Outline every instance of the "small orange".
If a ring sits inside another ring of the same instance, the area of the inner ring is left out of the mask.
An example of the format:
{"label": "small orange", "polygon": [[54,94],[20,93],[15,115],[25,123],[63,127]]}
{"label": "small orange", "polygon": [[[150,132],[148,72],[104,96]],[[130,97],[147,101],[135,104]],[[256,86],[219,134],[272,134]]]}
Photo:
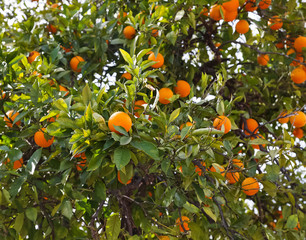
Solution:
{"label": "small orange", "polygon": [[[18,169],[21,167],[22,167],[24,160],[23,162],[23,158],[18,159],[20,160],[14,161],[13,165],[13,169],[17,170]],[[5,163],[6,164],[10,162],[10,161],[9,157]]]}
{"label": "small orange", "polygon": [[148,194],[149,197],[152,197],[153,196],[152,192],[149,191]]}
{"label": "small orange", "polygon": [[190,122],[186,122],[188,123],[181,124],[179,129],[181,130],[185,127],[189,127],[194,125]]}
{"label": "small orange", "polygon": [[306,72],[303,67],[298,67],[294,69],[291,73],[291,79],[294,83],[299,84],[303,83],[306,79]]}
{"label": "small orange", "polygon": [[237,10],[239,6],[239,0],[230,0],[222,4],[222,7],[228,12],[233,12],[237,11]]}
{"label": "small orange", "polygon": [[[13,127],[13,123],[15,119],[19,114],[20,113],[16,112],[14,114],[14,110],[8,110],[10,111],[6,112],[6,116],[4,116],[4,121],[5,121],[7,126],[11,128]],[[15,124],[19,126],[21,123],[21,121],[16,122]]]}
{"label": "small orange", "polygon": [[294,229],[295,230],[297,230],[297,232],[300,228],[300,224],[299,221]]}
{"label": "small orange", "polygon": [[71,52],[72,46],[69,47],[71,48],[67,48],[63,46],[59,46],[66,52],[64,53],[68,53]]}
{"label": "small orange", "polygon": [[[267,144],[263,144],[259,146],[260,145],[254,145],[253,143],[252,147],[255,149],[256,149],[260,150],[260,146],[265,147],[266,145]],[[258,137],[251,137],[251,140],[253,140],[257,138],[259,138],[266,139],[260,134],[258,134]]]}
{"label": "small orange", "polygon": [[173,95],[173,93],[171,89],[167,88],[161,88],[159,91],[159,102],[163,104],[169,104],[170,102],[171,101],[167,99],[170,99]]}
{"label": "small orange", "polygon": [[303,36],[299,36],[299,37],[295,39],[294,43],[294,47],[297,52],[301,53],[303,48],[306,48],[306,37]]}
{"label": "small orange", "polygon": [[6,97],[6,93],[2,91],[4,90],[1,90],[1,91],[2,95],[0,95],[0,99],[4,99]]}
{"label": "small orange", "polygon": [[27,58],[27,59],[30,64],[34,61],[35,61],[35,60],[40,54],[40,53],[36,51],[32,51]]}
{"label": "small orange", "polygon": [[45,129],[46,128],[41,128],[41,129],[37,131],[34,135],[34,140],[37,145],[43,148],[47,148],[47,147],[51,146],[54,140],[54,137],[50,138],[52,139],[46,140],[46,139],[44,135]]}
{"label": "small orange", "polygon": [[[137,100],[136,102],[135,100],[134,109],[134,115],[139,118],[140,116],[139,112],[141,112],[144,108],[143,105],[146,104],[148,104],[143,100]],[[141,111],[139,111],[140,109]]]}
{"label": "small orange", "polygon": [[54,119],[54,117],[49,118],[47,121],[50,122],[55,122],[56,120],[57,118],[58,120],[59,114],[57,114]]}
{"label": "small orange", "polygon": [[70,62],[70,66],[72,70],[77,72],[81,72],[81,68],[78,68],[78,66],[80,62],[84,62],[85,61],[82,57],[78,56],[76,56],[72,58]]}
{"label": "small orange", "polygon": [[80,158],[84,160],[86,160],[87,159],[85,153],[86,152],[81,152],[83,153],[79,153],[74,156],[76,158]]}
{"label": "small orange", "polygon": [[153,37],[157,37],[159,33],[158,29],[153,29],[151,33],[151,34]]}
{"label": "small orange", "polygon": [[117,176],[118,181],[122,184],[127,185],[131,183],[132,182],[132,178],[130,179],[125,183],[123,183],[120,177],[120,171],[118,171]]}
{"label": "small orange", "polygon": [[86,159],[84,160],[77,162],[76,167],[78,171],[83,171],[84,167],[85,169],[86,163]]}
{"label": "small orange", "polygon": [[226,174],[226,178],[230,184],[232,184],[236,183],[239,179],[240,177],[239,172],[227,172]]}
{"label": "small orange", "polygon": [[184,232],[190,230],[188,226],[188,224],[190,221],[190,219],[186,216],[181,216],[181,218],[177,218],[176,223],[177,226],[179,226],[181,232]]}
{"label": "small orange", "polygon": [[284,43],[282,42],[278,42],[278,44],[277,42],[275,46],[277,47],[275,48],[282,49],[284,48]]}
{"label": "small orange", "polygon": [[[218,166],[219,171],[220,169],[220,173],[223,177],[225,174],[225,170],[221,165],[220,167]],[[217,172],[214,166],[211,166],[210,171],[213,172]]]}
{"label": "small orange", "polygon": [[116,130],[114,126],[120,126],[124,128],[128,133],[132,126],[132,121],[130,117],[127,113],[119,111],[114,113],[110,116],[110,117],[108,121],[108,126],[110,130],[110,131],[114,132],[118,134],[122,134]]}
{"label": "small orange", "polygon": [[131,80],[132,79],[132,75],[128,72],[126,72],[122,74],[121,77],[121,78],[125,78],[127,80]]}
{"label": "small orange", "polygon": [[266,66],[268,64],[269,60],[269,56],[264,54],[262,54],[257,57],[257,61],[259,65]]}
{"label": "small orange", "polygon": [[65,92],[67,93],[63,96],[65,96],[69,95],[69,90],[65,87],[61,85],[59,85],[59,89],[61,92]]}
{"label": "small orange", "polygon": [[215,129],[220,130],[222,129],[222,126],[224,126],[224,134],[228,133],[231,129],[231,122],[228,117],[221,115],[223,116],[219,116],[214,120],[213,125]]}
{"label": "small orange", "polygon": [[259,6],[260,9],[264,9],[263,10],[268,8],[271,4],[272,0],[264,0],[260,1],[258,6]]}
{"label": "small orange", "polygon": [[285,110],[281,112],[278,117],[282,117],[278,119],[279,123],[283,124],[288,122],[289,121],[289,117],[284,117],[281,116],[285,116],[289,114],[290,113]]}
{"label": "small orange", "polygon": [[268,25],[270,28],[270,29],[274,30],[278,30],[283,26],[283,22],[281,18],[278,17],[280,16],[273,16],[273,17],[269,19]]}
{"label": "small orange", "polygon": [[58,3],[55,3],[51,5],[50,8],[55,9],[61,9],[61,5],[60,7]]}
{"label": "small orange", "polygon": [[300,128],[295,128],[293,131],[293,135],[298,138],[300,139],[303,138],[303,130]]}
{"label": "small orange", "polygon": [[37,77],[41,78],[42,76],[42,74],[37,72],[38,71],[34,71],[31,75],[37,76]]}
{"label": "small orange", "polygon": [[242,161],[238,159],[233,159],[232,162],[234,168],[237,169],[241,170],[244,169],[244,165]]}
{"label": "small orange", "polygon": [[258,181],[256,179],[249,177],[250,178],[246,178],[242,183],[242,189],[243,191],[246,195],[251,196],[255,195],[259,190],[260,189]]}
{"label": "small orange", "polygon": [[209,11],[208,10],[205,6],[200,13],[200,15],[207,16],[208,16]]}
{"label": "small orange", "polygon": [[[196,165],[195,168],[195,172],[200,176],[201,176],[203,171],[202,170],[201,168]],[[201,163],[204,168],[205,169],[206,169],[206,165],[204,161],[202,162]]]}
{"label": "small orange", "polygon": [[136,32],[135,28],[132,27],[132,26],[128,26],[124,28],[123,33],[126,39],[130,39],[129,40],[134,38],[136,34]]}
{"label": "small orange", "polygon": [[222,10],[224,13],[224,8],[220,5],[214,4],[216,5],[213,5],[211,9],[209,14],[210,18],[216,21],[218,21],[222,19],[222,16],[220,11]]}
{"label": "small orange", "polygon": [[249,23],[245,20],[240,20],[236,25],[235,29],[237,30],[235,31],[241,34],[244,34],[248,32],[249,30]]}
{"label": "small orange", "polygon": [[178,82],[177,80],[177,85],[178,86],[174,87],[174,91],[175,93],[180,95],[180,97],[185,98],[183,97],[187,97],[190,93],[191,88],[189,83],[183,80],[179,80]]}
{"label": "small orange", "polygon": [[301,128],[301,127],[305,126],[306,122],[306,116],[303,112],[299,111],[297,111],[296,110],[295,115],[294,115],[289,118],[292,125],[297,128]]}
{"label": "small orange", "polygon": [[47,26],[47,30],[52,33],[55,34],[57,33],[57,29],[54,25],[50,24],[48,25]]}
{"label": "small orange", "polygon": [[275,230],[276,224],[274,222],[270,222],[269,225],[273,230]]}
{"label": "small orange", "polygon": [[156,63],[150,67],[155,68],[159,68],[163,66],[164,62],[164,58],[162,54],[158,53],[156,57],[155,56],[153,52],[149,55],[148,60],[155,61]]}
{"label": "small orange", "polygon": [[236,10],[231,12],[227,11],[224,11],[224,21],[229,22],[230,22],[236,19],[238,15],[238,11]]}
{"label": "small orange", "polygon": [[256,1],[257,0],[246,0],[245,10],[249,12],[253,12],[253,11],[257,10]]}
{"label": "small orange", "polygon": [[242,125],[242,129],[243,129],[245,134],[249,136],[249,135],[254,134],[256,134],[258,131],[258,126],[259,126],[257,121],[253,119],[248,119],[247,118],[246,123],[248,130],[246,129],[244,129],[244,122]]}

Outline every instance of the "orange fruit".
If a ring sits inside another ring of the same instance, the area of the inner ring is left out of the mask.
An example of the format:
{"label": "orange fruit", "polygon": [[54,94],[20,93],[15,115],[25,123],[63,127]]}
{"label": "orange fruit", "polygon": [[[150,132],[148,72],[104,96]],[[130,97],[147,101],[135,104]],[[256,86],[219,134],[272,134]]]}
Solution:
{"label": "orange fruit", "polygon": [[55,9],[57,8],[60,9],[62,8],[58,5],[60,4],[55,3],[51,5],[50,8]]}
{"label": "orange fruit", "polygon": [[228,117],[221,115],[223,116],[219,116],[216,118],[215,119],[213,123],[214,128],[218,130],[222,130],[222,126],[224,126],[224,134],[228,133],[231,129],[231,122]]}
{"label": "orange fruit", "polygon": [[190,219],[186,216],[181,216],[181,218],[177,218],[176,223],[177,226],[179,226],[181,232],[185,232],[186,229],[186,231],[190,230],[188,226],[188,224],[190,221]]}
{"label": "orange fruit", "polygon": [[[295,61],[294,59],[290,65],[291,66],[297,66],[301,65],[301,63],[299,63],[304,61],[304,59],[301,55],[297,54],[295,58]],[[299,61],[301,62],[298,62]]]}
{"label": "orange fruit", "polygon": [[237,11],[237,10],[239,6],[239,0],[230,0],[222,4],[222,7],[228,12],[233,12]]}
{"label": "orange fruit", "polygon": [[259,190],[260,189],[258,181],[256,179],[249,177],[250,178],[246,178],[242,183],[242,189],[243,191],[246,195],[251,196],[255,195]]}
{"label": "orange fruit", "polygon": [[289,118],[291,123],[294,127],[299,128],[303,127],[306,123],[306,116],[303,112],[299,111],[295,112],[296,115],[294,115]]}
{"label": "orange fruit", "polygon": [[1,90],[1,91],[2,95],[0,95],[0,99],[4,99],[6,97],[6,93],[2,91],[4,90]]}
{"label": "orange fruit", "polygon": [[268,64],[269,60],[269,56],[267,55],[262,54],[257,57],[257,61],[259,65],[266,66]]}
{"label": "orange fruit", "polygon": [[65,96],[69,95],[69,91],[66,87],[59,85],[59,89],[61,92],[65,92],[67,93],[63,96]]}
{"label": "orange fruit", "polygon": [[[195,171],[200,177],[202,174],[202,169],[196,165],[195,167]],[[202,165],[205,169],[206,167],[206,166],[205,162],[201,162]]]}
{"label": "orange fruit", "polygon": [[81,72],[81,68],[78,68],[78,64],[81,62],[84,62],[85,61],[82,57],[78,56],[76,56],[72,58],[70,62],[70,66],[72,70],[77,72]]}
{"label": "orange fruit", "polygon": [[131,80],[132,79],[132,75],[128,72],[126,72],[122,74],[121,78],[125,78],[127,80]]}
{"label": "orange fruit", "polygon": [[[219,167],[218,165],[219,171],[220,169],[220,173],[223,177],[225,174],[225,169],[221,166]],[[213,167],[215,166],[211,166],[210,171],[213,172],[217,172],[215,168]]]}
{"label": "orange fruit", "polygon": [[57,33],[57,29],[54,25],[50,24],[48,25],[47,26],[47,30],[52,33],[56,34]]}
{"label": "orange fruit", "polygon": [[210,13],[209,14],[210,18],[216,21],[218,21],[222,19],[222,16],[220,11],[222,10],[224,14],[224,9],[221,5],[215,4],[215,6],[214,4],[210,10]]}
{"label": "orange fruit", "polygon": [[54,137],[50,138],[52,139],[46,140],[46,139],[44,135],[45,129],[46,128],[41,128],[41,129],[37,131],[34,135],[34,140],[37,145],[43,148],[47,148],[47,147],[51,146],[54,140]]}
{"label": "orange fruit", "polygon": [[[289,121],[289,117],[284,117],[286,118],[280,118],[278,119],[279,123],[283,124],[288,122]],[[289,113],[285,110],[281,112],[278,117],[280,117],[285,116],[289,114]]]}
{"label": "orange fruit", "polygon": [[271,5],[271,1],[273,0],[263,0],[261,1],[260,1],[258,6],[259,6],[260,9],[266,9]]}
{"label": "orange fruit", "polygon": [[245,20],[240,20],[236,25],[235,29],[237,30],[235,31],[241,34],[244,34],[248,32],[249,30],[249,23]]}
{"label": "orange fruit", "polygon": [[149,55],[148,60],[155,61],[156,63],[150,67],[155,68],[159,68],[163,66],[164,62],[164,58],[162,54],[158,53],[156,57],[155,56],[153,52]]}
{"label": "orange fruit", "polygon": [[42,77],[42,74],[37,72],[38,71],[34,71],[31,75],[34,75],[35,77],[35,75],[39,77]]}
{"label": "orange fruit", "polygon": [[86,160],[82,160],[82,161],[77,162],[76,167],[78,171],[83,171],[84,167],[85,169],[86,164]]}
{"label": "orange fruit", "polygon": [[294,229],[298,231],[300,228],[300,224],[299,221]]}
{"label": "orange fruit", "polygon": [[256,0],[246,0],[245,3],[246,1],[245,9],[246,11],[251,12],[255,11],[257,8],[256,4]]}
{"label": "orange fruit", "polygon": [[132,178],[130,179],[125,183],[123,183],[120,177],[120,171],[118,171],[117,176],[118,181],[122,184],[127,185],[131,183],[132,182]]}
{"label": "orange fruit", "polygon": [[293,130],[293,135],[298,138],[301,139],[303,136],[303,130],[301,128],[297,128]]}
{"label": "orange fruit", "polygon": [[[251,137],[251,140],[253,140],[257,138],[259,138],[266,139],[260,134],[258,134],[258,137]],[[253,148],[256,149],[260,150],[260,147],[259,145],[252,145]],[[261,146],[264,147],[267,145],[263,144]]]}
{"label": "orange fruit", "polygon": [[137,100],[136,102],[135,100],[134,109],[134,115],[139,118],[140,116],[139,112],[142,112],[140,111],[136,111],[138,110],[142,110],[145,108],[141,105],[148,104],[143,100]]}
{"label": "orange fruit", "polygon": [[153,37],[157,37],[159,33],[158,29],[153,29],[151,33],[151,34]]}
{"label": "orange fruit", "polygon": [[34,61],[35,61],[35,60],[40,54],[40,53],[36,51],[32,51],[27,58],[27,59],[30,64]]}
{"label": "orange fruit", "polygon": [[69,47],[71,48],[67,48],[63,46],[59,46],[65,51],[65,53],[71,52],[72,46]]}
{"label": "orange fruit", "polygon": [[247,118],[246,123],[248,130],[246,129],[244,129],[244,122],[242,125],[242,129],[243,129],[245,134],[249,136],[249,135],[254,134],[256,134],[258,131],[258,126],[259,126],[256,120],[252,119],[248,119]]}
{"label": "orange fruit", "polygon": [[134,29],[132,26],[128,26],[124,28],[123,33],[126,39],[133,39],[135,37],[136,33],[135,27]]}
{"label": "orange fruit", "polygon": [[209,11],[208,10],[205,6],[200,13],[200,15],[207,16],[208,16]]}
{"label": "orange fruit", "polygon": [[174,91],[175,93],[180,95],[180,97],[187,97],[190,93],[191,88],[189,83],[183,80],[179,80],[178,82],[177,80],[177,84],[175,88],[174,86]]}
{"label": "orange fruit", "polygon": [[58,113],[55,117],[56,118],[52,117],[47,120],[49,122],[55,122],[56,119],[58,119],[59,115]]}
{"label": "orange fruit", "polygon": [[273,16],[273,17],[269,19],[268,23],[268,27],[269,25],[270,29],[275,30],[279,30],[283,25],[283,23],[281,18],[278,17],[280,16]]}
{"label": "orange fruit", "polygon": [[298,67],[294,69],[291,73],[291,80],[295,83],[299,84],[303,83],[306,79],[306,72],[303,67]]}
{"label": "orange fruit", "polygon": [[276,210],[274,214],[277,215],[277,218],[282,219],[283,219],[282,211],[277,210],[277,212]]}
{"label": "orange fruit", "polygon": [[276,225],[274,222],[270,222],[269,225],[273,230],[275,229]]}
{"label": "orange fruit", "polygon": [[297,52],[302,52],[302,49],[305,48],[306,48],[306,37],[300,36],[299,37],[295,39],[294,43],[294,47]]}
{"label": "orange fruit", "polygon": [[[6,116],[4,116],[4,121],[5,121],[7,126],[11,128],[13,127],[13,123],[15,119],[19,114],[20,113],[16,112],[14,114],[14,110],[8,110],[10,111],[6,112]],[[16,122],[15,124],[19,126],[21,123],[21,121]]]}
{"label": "orange fruit", "polygon": [[171,89],[167,88],[161,88],[159,91],[159,102],[163,104],[168,104],[171,102],[167,99],[170,99],[173,95],[173,93]]}
{"label": "orange fruit", "polygon": [[232,184],[236,183],[239,179],[240,177],[239,172],[227,172],[226,174],[226,178],[230,184]]}
{"label": "orange fruit", "polygon": [[[22,167],[24,160],[23,162],[23,158],[18,159],[20,160],[14,161],[13,165],[13,169],[17,170],[18,169],[21,167]],[[10,161],[9,157],[5,163],[6,164],[10,162]]]}
{"label": "orange fruit", "polygon": [[238,11],[236,10],[234,11],[230,11],[232,12],[226,11],[224,11],[224,21],[228,22],[232,21],[236,19],[238,15]]}
{"label": "orange fruit", "polygon": [[187,127],[192,126],[194,125],[190,122],[186,122],[188,123],[181,124],[179,129],[182,130],[184,127],[189,126]]}
{"label": "orange fruit", "polygon": [[[125,12],[123,12],[123,18],[126,17],[127,17],[127,13]],[[121,18],[120,13],[120,11],[117,16],[117,19],[120,19]]]}
{"label": "orange fruit", "polygon": [[284,47],[284,43],[282,42],[278,42],[277,44],[276,42],[276,47],[279,49],[283,49]]}
{"label": "orange fruit", "polygon": [[233,159],[232,162],[234,168],[237,169],[241,170],[244,169],[244,165],[242,161],[238,159]]}
{"label": "orange fruit", "polygon": [[86,152],[81,152],[83,153],[79,153],[74,156],[76,158],[80,158],[84,160],[86,160],[87,159],[85,153]]}
{"label": "orange fruit", "polygon": [[119,111],[114,113],[110,116],[110,117],[108,121],[108,126],[110,130],[110,131],[114,132],[118,134],[122,134],[116,130],[114,126],[120,126],[124,128],[128,133],[132,126],[132,121],[130,117],[127,113]]}

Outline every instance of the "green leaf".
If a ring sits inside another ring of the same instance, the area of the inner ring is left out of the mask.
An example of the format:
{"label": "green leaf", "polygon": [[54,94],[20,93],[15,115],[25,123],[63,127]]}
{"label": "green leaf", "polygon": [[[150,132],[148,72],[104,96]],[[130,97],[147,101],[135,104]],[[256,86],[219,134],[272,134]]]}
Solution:
{"label": "green leaf", "polygon": [[20,213],[20,215],[19,213],[15,220],[14,227],[15,231],[16,230],[19,234],[23,226],[24,220],[24,213]]}
{"label": "green leaf", "polygon": [[30,174],[34,174],[34,173],[36,166],[38,163],[41,157],[42,152],[42,148],[37,149],[34,153],[33,153],[28,162],[26,168]]}
{"label": "green leaf", "polygon": [[106,188],[105,184],[101,181],[97,181],[95,184],[95,188],[94,195],[97,200],[97,201],[102,202],[100,201],[105,201],[106,199]]}
{"label": "green leaf", "polygon": [[126,62],[128,63],[131,68],[133,65],[133,61],[131,57],[128,53],[129,52],[124,51],[126,50],[120,49],[119,49],[121,53],[121,54]]}
{"label": "green leaf", "polygon": [[178,12],[177,13],[174,20],[177,21],[181,20],[183,17],[185,13],[185,11],[183,10],[181,10]]}
{"label": "green leaf", "polygon": [[138,63],[142,58],[144,56],[150,51],[153,49],[151,48],[149,49],[144,49],[142,50],[138,53],[136,59]]}
{"label": "green leaf", "polygon": [[187,201],[183,206],[186,210],[192,213],[198,213],[199,211],[199,210],[196,206],[192,204]]}
{"label": "green leaf", "polygon": [[68,113],[68,107],[65,101],[63,101],[65,100],[61,98],[57,100],[53,103],[54,107],[56,107],[56,108],[65,112]]}
{"label": "green leaf", "polygon": [[71,219],[72,215],[73,215],[71,202],[68,200],[67,200],[62,204],[61,209],[61,211],[62,215],[68,218],[69,219]]}
{"label": "green leaf", "polygon": [[17,149],[11,149],[8,153],[8,158],[11,159],[9,160],[13,162],[18,160],[22,158],[23,154],[21,153],[23,152]]}
{"label": "green leaf", "polygon": [[22,176],[20,177],[13,182],[13,184],[12,184],[9,192],[12,198],[16,198],[15,197],[21,189],[21,188],[23,184],[26,180],[26,176]]}
{"label": "green leaf", "polygon": [[85,105],[86,106],[88,105],[91,100],[92,94],[90,87],[89,88],[88,83],[85,84],[87,85],[83,88],[82,93],[82,98],[83,102]]}
{"label": "green leaf", "polygon": [[289,217],[286,223],[285,228],[288,229],[293,229],[297,226],[298,222],[298,216],[295,214],[290,216]]}
{"label": "green leaf", "polygon": [[262,183],[264,187],[264,191],[266,191],[271,197],[275,197],[277,192],[277,188],[275,184],[268,181],[262,181]]}
{"label": "green leaf", "polygon": [[166,36],[167,39],[171,42],[174,47],[175,43],[176,45],[177,35],[174,31],[170,31],[172,32],[169,32]]}
{"label": "green leaf", "polygon": [[180,108],[176,109],[171,113],[169,120],[169,123],[173,122],[179,115],[180,113]]}
{"label": "green leaf", "polygon": [[268,180],[274,182],[278,180],[280,171],[280,167],[276,164],[272,165],[267,165],[266,168],[267,174],[266,176]]}
{"label": "green leaf", "polygon": [[35,222],[37,218],[37,209],[33,207],[31,208],[27,208],[25,212],[27,218],[33,222]]}
{"label": "green leaf", "polygon": [[207,215],[211,217],[215,222],[217,221],[217,217],[215,215],[212,211],[211,208],[207,207],[204,206],[203,209]]}
{"label": "green leaf", "polygon": [[88,171],[93,171],[100,167],[105,156],[105,154],[99,154],[90,159],[89,164],[87,170]]}
{"label": "green leaf", "polygon": [[107,239],[110,240],[117,240],[121,229],[121,221],[119,215],[119,213],[112,213],[108,219],[107,220],[106,227],[106,231]]}
{"label": "green leaf", "polygon": [[155,160],[159,160],[160,159],[159,154],[158,148],[153,143],[143,140],[142,141],[138,140],[133,140],[131,143],[132,146],[137,149],[142,151],[149,156]]}
{"label": "green leaf", "polygon": [[131,157],[131,154],[129,149],[122,147],[118,147],[120,148],[116,148],[114,152],[114,161],[118,170],[120,170],[126,166],[130,161]]}
{"label": "green leaf", "polygon": [[212,134],[224,134],[224,132],[220,130],[217,130],[213,128],[199,128],[201,129],[197,129],[192,132],[193,137],[194,136],[198,136]]}

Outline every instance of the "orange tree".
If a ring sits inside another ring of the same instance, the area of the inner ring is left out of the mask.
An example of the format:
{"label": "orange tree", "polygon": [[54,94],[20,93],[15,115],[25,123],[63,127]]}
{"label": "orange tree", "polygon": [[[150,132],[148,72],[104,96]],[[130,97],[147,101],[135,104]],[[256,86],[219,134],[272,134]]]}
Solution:
{"label": "orange tree", "polygon": [[304,31],[305,4],[300,0],[230,0],[215,0],[141,1],[70,1],[18,0],[17,4],[0,2],[1,9],[7,10],[1,14],[0,79],[1,96],[0,106],[0,236],[5,239],[268,239],[305,239],[305,137],[305,79],[306,35]]}

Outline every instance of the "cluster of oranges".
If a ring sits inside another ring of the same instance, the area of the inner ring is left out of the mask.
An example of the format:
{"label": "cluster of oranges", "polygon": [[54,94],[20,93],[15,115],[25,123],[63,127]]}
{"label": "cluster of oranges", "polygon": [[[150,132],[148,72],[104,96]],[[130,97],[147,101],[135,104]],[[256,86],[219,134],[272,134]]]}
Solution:
{"label": "cluster of oranges", "polygon": [[[279,114],[278,119],[279,123],[284,124],[290,122],[295,129],[293,131],[293,135],[298,138],[301,139],[303,136],[303,132],[302,128],[306,125],[306,114],[301,111],[292,112],[284,110]],[[286,116],[290,114],[292,116],[288,117],[290,116]]]}

